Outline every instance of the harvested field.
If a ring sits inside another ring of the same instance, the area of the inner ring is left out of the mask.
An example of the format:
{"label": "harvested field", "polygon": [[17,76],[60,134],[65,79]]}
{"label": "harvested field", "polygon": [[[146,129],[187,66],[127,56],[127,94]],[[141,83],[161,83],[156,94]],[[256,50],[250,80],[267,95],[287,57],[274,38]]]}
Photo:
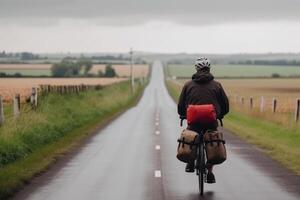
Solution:
{"label": "harvested field", "polygon": [[[254,108],[259,109],[260,105],[261,97],[264,96],[265,102],[265,111],[270,113],[272,109],[272,102],[273,98],[277,98],[277,112],[284,113],[293,113],[295,109],[296,98],[300,98],[300,79],[293,79],[217,79],[223,86],[230,99],[232,104],[240,104],[241,98],[242,96],[244,99],[244,103],[246,107],[250,107],[249,106],[250,97],[253,97],[253,104]],[[178,80],[176,84],[183,85],[186,80]]]}
{"label": "harvested field", "polygon": [[[149,66],[147,65],[134,65],[133,68],[133,72],[135,77],[146,77],[148,74],[149,70]],[[114,68],[119,77],[123,77],[130,76],[130,65],[113,65],[112,67]],[[95,64],[90,71],[90,73],[97,74],[99,74],[98,73],[100,69],[103,73],[105,70],[105,66],[107,65]]]}
{"label": "harvested field", "polygon": [[122,81],[127,80],[126,78],[0,78],[0,94],[4,99],[4,101],[10,101],[15,94],[19,93],[23,101],[30,93],[32,87],[37,87],[40,85],[48,84],[53,85],[73,85],[86,84],[95,85],[99,84],[102,85],[106,85]]}

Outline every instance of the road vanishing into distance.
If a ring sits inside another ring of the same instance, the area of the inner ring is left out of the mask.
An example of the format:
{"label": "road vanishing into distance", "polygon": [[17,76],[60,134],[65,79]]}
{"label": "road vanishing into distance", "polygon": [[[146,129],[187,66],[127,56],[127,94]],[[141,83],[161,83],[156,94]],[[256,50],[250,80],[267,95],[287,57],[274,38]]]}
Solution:
{"label": "road vanishing into distance", "polygon": [[169,95],[164,83],[163,69],[160,62],[155,62],[153,66],[151,80],[140,101],[136,106],[130,109],[86,141],[80,149],[62,159],[45,173],[35,179],[14,197],[18,200],[134,200],[194,200],[198,199],[221,200],[300,200],[300,179],[268,157],[259,149],[242,141],[228,132],[224,130],[228,153],[228,159],[224,164],[214,167],[217,183],[210,185],[206,184],[204,196],[199,198],[197,177],[194,173],[190,174],[184,172],[185,165],[176,159],[177,140],[181,130],[175,104]]}

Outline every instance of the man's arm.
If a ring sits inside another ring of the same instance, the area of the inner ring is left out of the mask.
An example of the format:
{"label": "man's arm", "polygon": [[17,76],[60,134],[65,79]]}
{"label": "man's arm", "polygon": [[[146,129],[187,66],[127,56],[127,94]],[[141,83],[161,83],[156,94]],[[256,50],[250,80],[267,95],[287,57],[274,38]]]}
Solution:
{"label": "man's arm", "polygon": [[178,103],[178,114],[181,116],[186,116],[186,86],[185,84],[181,92]]}
{"label": "man's arm", "polygon": [[220,97],[221,113],[222,117],[228,113],[229,111],[229,103],[228,98],[222,86],[220,85],[221,86],[220,89]]}

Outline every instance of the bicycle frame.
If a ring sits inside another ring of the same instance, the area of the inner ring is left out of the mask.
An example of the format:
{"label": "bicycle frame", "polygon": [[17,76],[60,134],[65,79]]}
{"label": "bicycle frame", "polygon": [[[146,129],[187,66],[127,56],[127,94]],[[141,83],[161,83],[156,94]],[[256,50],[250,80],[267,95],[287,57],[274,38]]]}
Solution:
{"label": "bicycle frame", "polygon": [[[202,132],[198,132],[198,133],[200,137],[200,141],[197,150],[197,156],[195,170],[196,168],[196,175],[198,176],[199,186],[199,191],[201,196],[203,195],[204,189],[204,184],[205,180],[204,180],[207,173],[206,166],[206,156],[205,149],[204,136],[205,130],[200,131]],[[180,125],[183,126],[183,120],[186,119],[181,117],[180,119],[181,119]]]}
{"label": "bicycle frame", "polygon": [[[204,139],[204,135],[206,131],[207,130],[201,130],[200,132],[196,132],[201,136],[197,152],[196,167],[195,165],[196,171],[196,175],[198,176],[199,186],[199,191],[201,196],[203,196],[204,190],[204,184],[207,173],[206,162],[206,156]],[[183,121],[187,118],[184,116],[180,116],[181,122],[180,120],[180,124],[181,128],[183,125]],[[223,123],[222,119],[216,119],[220,121],[221,128],[222,126],[223,128]]]}
{"label": "bicycle frame", "polygon": [[199,187],[199,191],[201,196],[203,195],[204,189],[204,184],[207,172],[206,167],[206,160],[205,145],[203,137],[204,131],[200,131],[202,132],[197,134],[201,135],[200,141],[198,147],[197,153],[196,168],[196,175],[198,175]]}

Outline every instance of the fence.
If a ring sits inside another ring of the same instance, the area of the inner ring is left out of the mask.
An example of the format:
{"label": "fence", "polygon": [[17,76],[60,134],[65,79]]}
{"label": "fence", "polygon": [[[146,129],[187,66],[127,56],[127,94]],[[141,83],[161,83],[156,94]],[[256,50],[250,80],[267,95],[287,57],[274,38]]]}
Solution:
{"label": "fence", "polygon": [[[235,95],[230,95],[229,98],[230,104],[237,105],[241,108],[252,110],[256,109],[257,110],[262,113],[268,112],[273,114],[282,113],[293,113],[294,117],[294,121],[298,122],[300,117],[300,98],[296,98],[295,100],[295,104],[294,109],[280,107],[282,108],[279,111],[280,99],[274,97],[272,98],[267,98],[263,96],[259,98],[255,98],[251,96],[247,98],[243,96]],[[285,100],[281,100],[282,103]]]}
{"label": "fence", "polygon": [[[9,118],[13,118],[15,119],[19,117],[22,112],[25,113],[34,110],[38,107],[38,100],[39,100],[41,96],[45,96],[51,93],[54,93],[62,95],[74,93],[77,94],[83,92],[85,92],[91,90],[100,90],[104,88],[104,86],[97,84],[99,85],[91,85],[82,84],[78,85],[41,85],[38,87],[33,87],[30,94],[26,97],[26,99],[25,103],[30,103],[30,106],[31,105],[29,110],[21,110],[21,96],[20,94],[16,94],[13,99],[12,104],[12,116],[8,117]],[[5,122],[5,118],[4,107],[3,98],[0,94],[0,126],[2,126]]]}

